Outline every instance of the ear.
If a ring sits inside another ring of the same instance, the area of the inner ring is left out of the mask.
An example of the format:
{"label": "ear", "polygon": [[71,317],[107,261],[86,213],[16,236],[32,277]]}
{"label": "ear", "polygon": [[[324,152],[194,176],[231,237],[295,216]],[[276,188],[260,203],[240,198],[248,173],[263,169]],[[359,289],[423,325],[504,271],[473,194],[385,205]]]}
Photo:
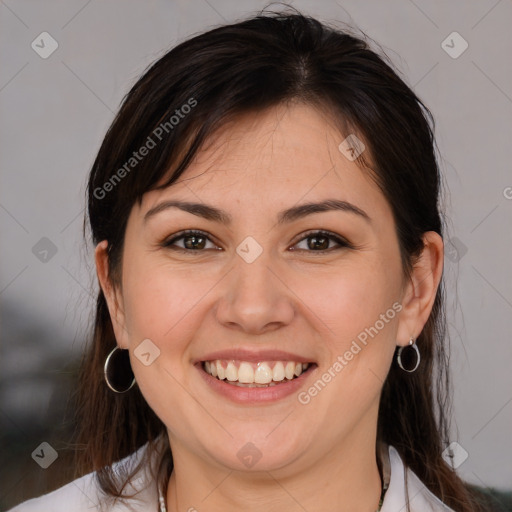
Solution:
{"label": "ear", "polygon": [[402,310],[399,317],[397,337],[397,344],[403,346],[407,345],[411,337],[417,339],[430,315],[441,278],[443,267],[444,247],[442,238],[437,232],[429,231],[423,235],[424,248],[414,265],[411,276],[405,287],[402,300]]}
{"label": "ear", "polygon": [[117,343],[120,348],[127,349],[129,346],[128,334],[126,329],[124,309],[122,299],[122,294],[112,282],[109,275],[109,269],[107,248],[108,244],[108,240],[103,240],[95,247],[95,257],[96,269],[99,282],[107,303],[112,324]]}

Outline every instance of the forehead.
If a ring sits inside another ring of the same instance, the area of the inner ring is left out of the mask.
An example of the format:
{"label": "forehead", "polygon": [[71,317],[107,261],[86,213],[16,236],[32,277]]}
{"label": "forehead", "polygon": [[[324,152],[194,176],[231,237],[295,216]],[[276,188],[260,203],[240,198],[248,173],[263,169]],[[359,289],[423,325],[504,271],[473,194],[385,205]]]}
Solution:
{"label": "forehead", "polygon": [[345,137],[328,116],[311,106],[299,104],[281,105],[256,113],[245,114],[224,125],[209,138],[198,152],[190,165],[175,183],[163,190],[151,191],[144,195],[141,210],[142,215],[160,200],[175,197],[193,199],[221,205],[227,209],[229,204],[233,204],[240,213],[240,206],[266,211],[267,207],[273,205],[288,205],[336,196],[341,199],[353,202],[365,209],[386,209],[385,199],[366,170],[361,169],[354,161],[350,161],[339,148]]}

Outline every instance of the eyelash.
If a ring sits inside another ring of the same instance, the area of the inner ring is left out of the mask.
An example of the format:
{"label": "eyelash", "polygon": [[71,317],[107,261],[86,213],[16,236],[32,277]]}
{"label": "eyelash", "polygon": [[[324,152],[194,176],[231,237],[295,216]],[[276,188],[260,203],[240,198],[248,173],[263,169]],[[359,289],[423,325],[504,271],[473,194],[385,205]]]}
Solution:
{"label": "eyelash", "polygon": [[[306,252],[323,254],[344,248],[353,248],[353,246],[345,239],[328,231],[322,230],[313,230],[305,233],[303,237],[297,241],[294,245],[296,245],[303,241],[316,236],[324,236],[331,240],[335,241],[338,245],[338,247],[331,248],[323,250],[316,250],[298,249],[298,251],[306,251]],[[172,247],[176,242],[187,237],[187,235],[192,236],[199,236],[204,238],[213,243],[206,232],[195,230],[186,230],[178,233],[170,239],[163,241],[160,245],[165,248],[188,254],[196,252],[203,252],[208,249],[197,250],[181,248],[182,247]]]}

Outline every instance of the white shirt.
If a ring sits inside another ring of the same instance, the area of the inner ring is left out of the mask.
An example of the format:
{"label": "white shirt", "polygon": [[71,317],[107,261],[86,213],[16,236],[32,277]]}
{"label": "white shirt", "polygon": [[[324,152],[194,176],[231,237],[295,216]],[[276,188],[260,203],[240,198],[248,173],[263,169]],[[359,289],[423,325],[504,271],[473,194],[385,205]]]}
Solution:
{"label": "white shirt", "polygon": [[[389,450],[390,471],[391,471],[389,486],[380,512],[406,512],[405,472],[407,471],[408,494],[411,512],[454,512],[445,505],[425,487],[419,479],[410,469],[406,470],[397,450],[390,445]],[[75,480],[48,494],[26,501],[11,509],[7,512],[90,512],[101,511],[99,504],[104,498],[95,481],[93,472]],[[104,505],[103,512],[159,512],[158,489],[155,480],[148,475],[148,468],[145,467],[138,472],[127,486],[126,490],[131,492],[138,490],[137,499],[129,500],[130,506],[119,501],[113,507]],[[114,469],[119,464],[127,464],[129,469],[138,461],[148,445],[144,446],[118,463],[114,464]],[[150,462],[154,463],[156,454]]]}

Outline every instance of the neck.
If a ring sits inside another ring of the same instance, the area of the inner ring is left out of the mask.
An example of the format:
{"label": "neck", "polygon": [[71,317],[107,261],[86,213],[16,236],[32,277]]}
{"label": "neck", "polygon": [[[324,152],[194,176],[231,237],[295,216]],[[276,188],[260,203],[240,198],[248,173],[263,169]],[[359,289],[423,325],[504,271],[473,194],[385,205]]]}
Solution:
{"label": "neck", "polygon": [[307,510],[311,512],[353,512],[354,510],[372,512],[377,510],[382,488],[382,483],[377,464],[374,439],[363,444],[347,442],[330,451],[317,460],[315,464],[293,471],[289,467],[270,471],[251,471],[243,472],[227,468],[223,471],[205,464],[204,460],[198,458],[172,442],[174,465],[174,469],[169,482],[167,497],[167,512],[174,512],[207,509],[211,512],[224,512],[228,510],[260,511],[263,507],[267,512],[300,511]]}

